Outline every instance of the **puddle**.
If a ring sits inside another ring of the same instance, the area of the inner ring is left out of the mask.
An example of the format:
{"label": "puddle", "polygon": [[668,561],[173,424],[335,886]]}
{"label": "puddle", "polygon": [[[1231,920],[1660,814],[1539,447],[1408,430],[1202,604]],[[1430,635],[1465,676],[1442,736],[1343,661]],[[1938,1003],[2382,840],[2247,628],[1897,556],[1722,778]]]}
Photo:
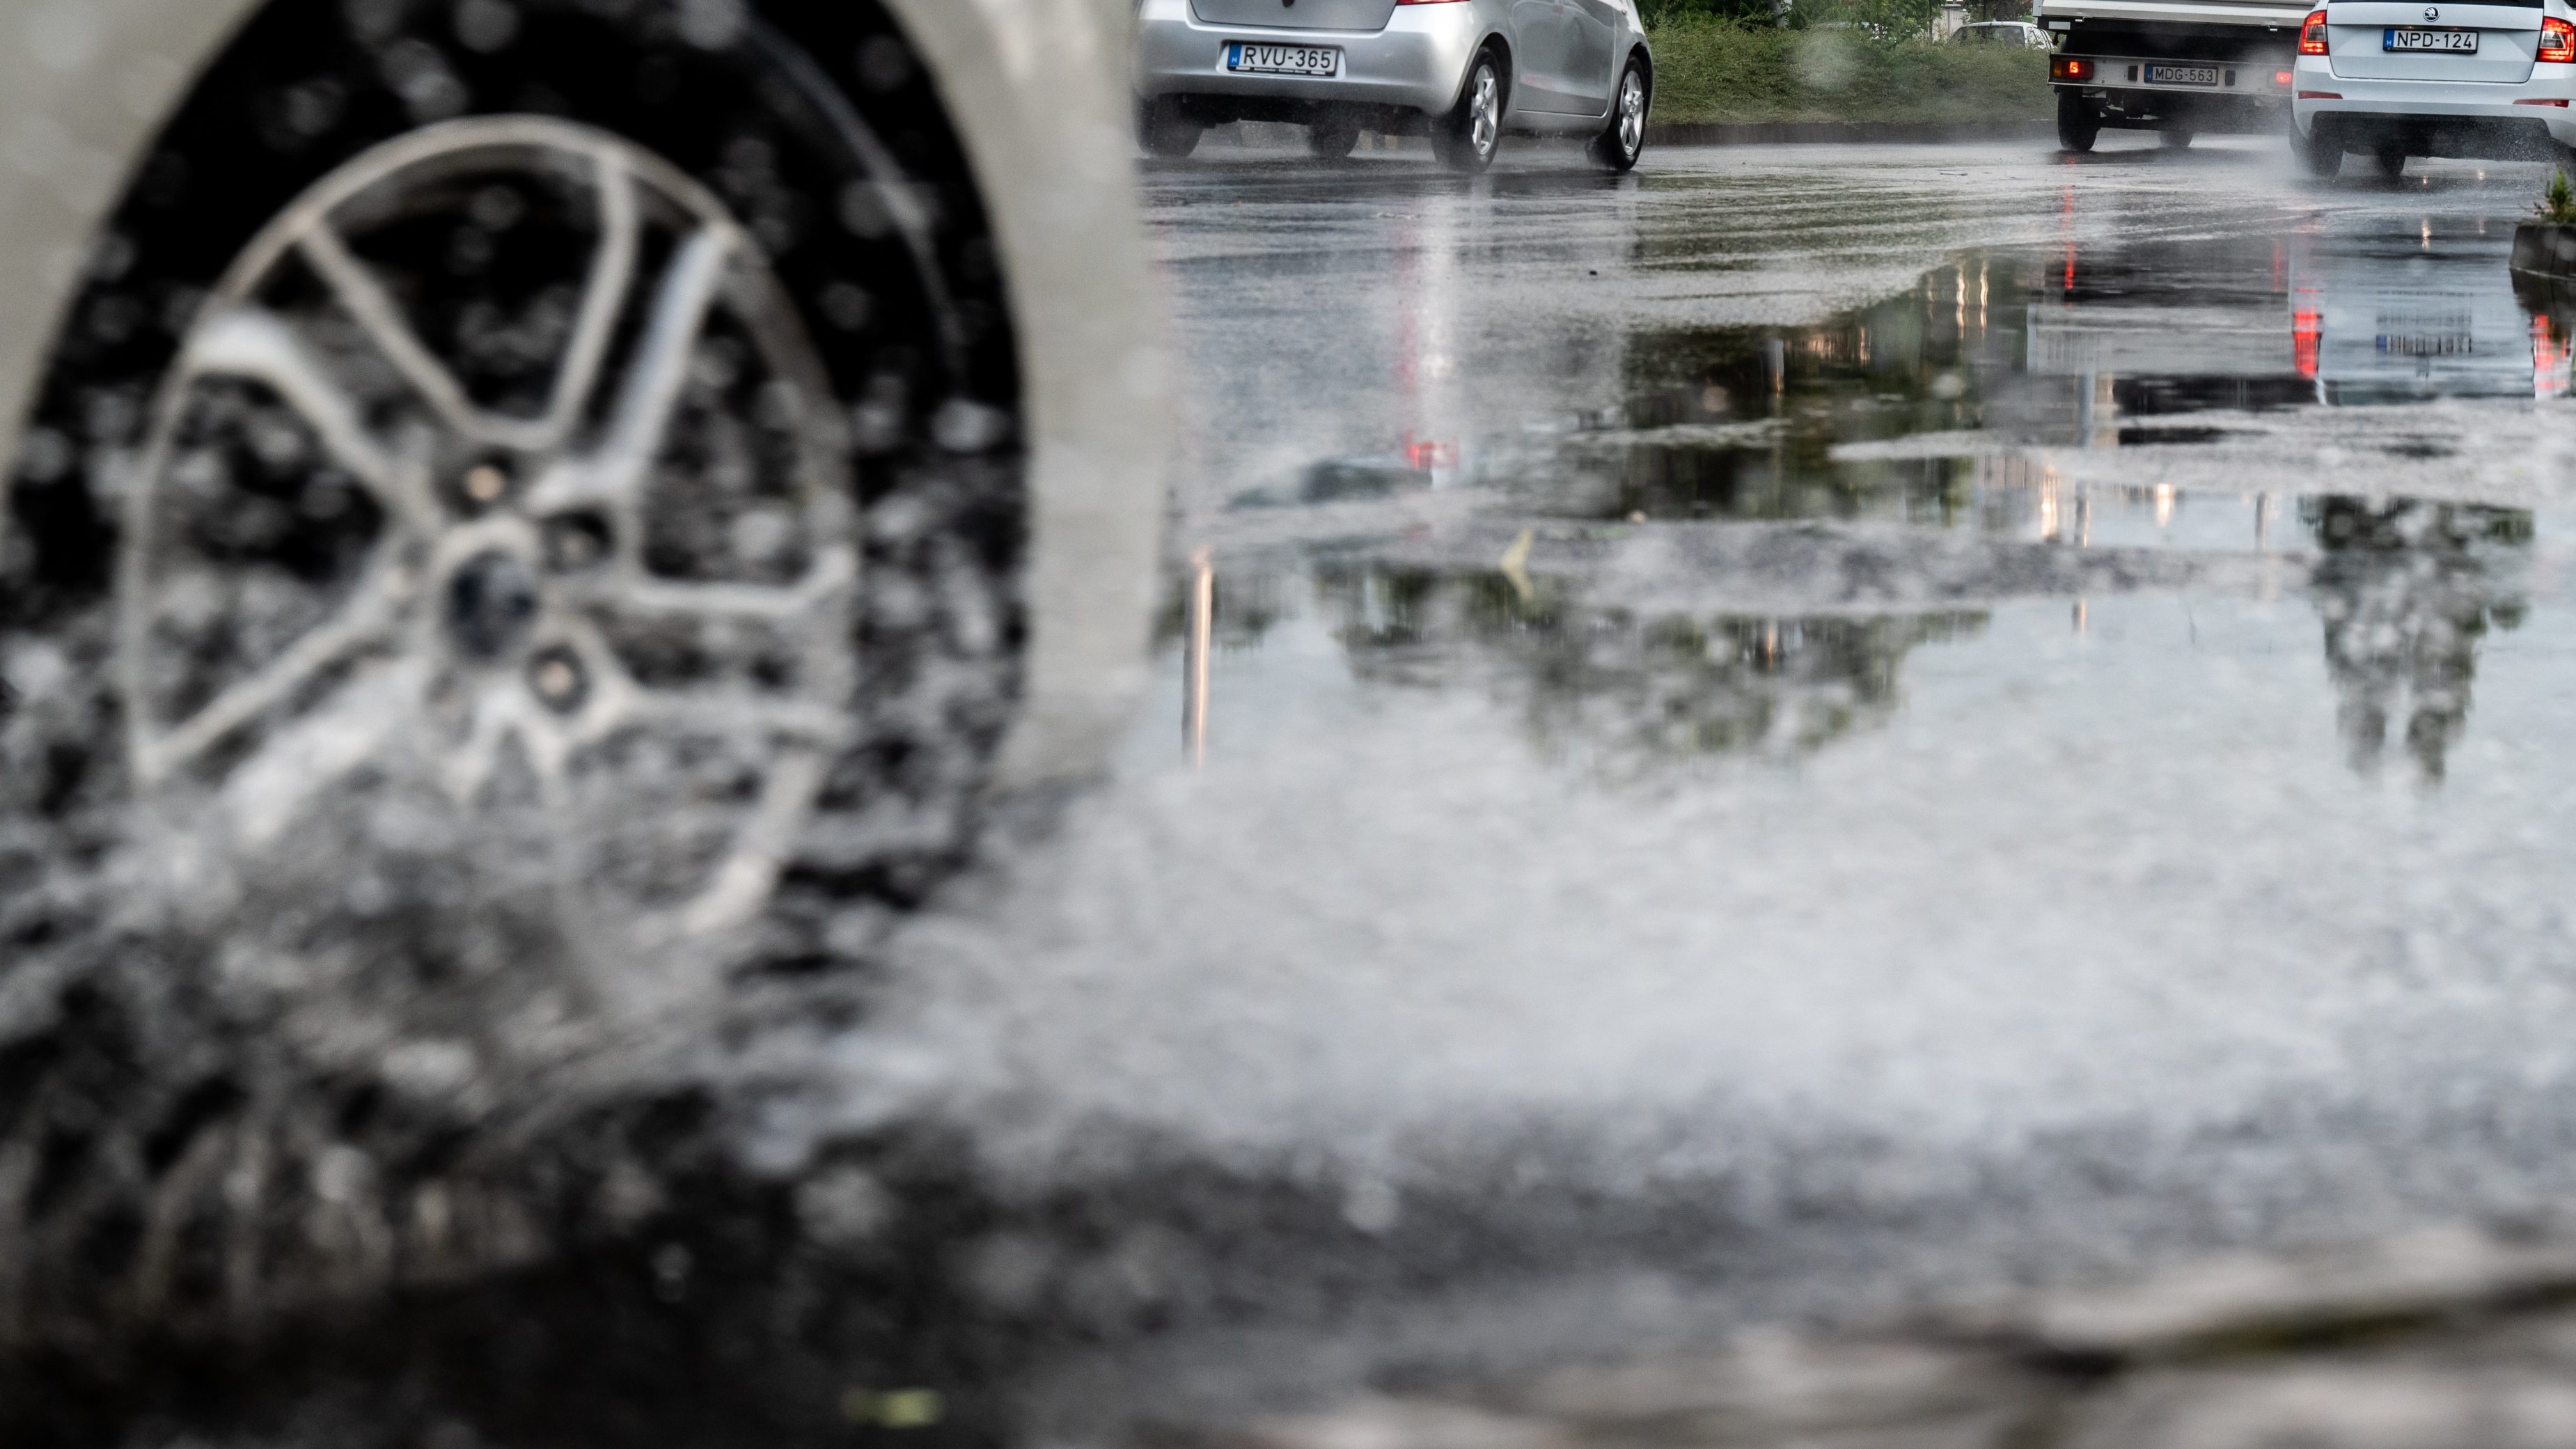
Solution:
{"label": "puddle", "polygon": [[[2084,251],[2073,247],[1974,254],[1928,273],[1909,291],[1817,327],[1654,332],[1632,338],[1624,359],[1622,408],[1544,437],[1488,443],[1473,478],[1539,511],[1591,518],[1883,518],[1948,524],[1998,521],[1984,494],[2045,482],[2013,467],[2029,451],[2218,445],[2245,431],[2243,414],[2459,399],[2552,399],[2568,392],[2576,304],[2517,285],[2508,269],[2510,225],[2448,218],[2404,234],[2298,234]],[[2440,441],[2398,440],[2389,455],[2424,461],[2453,455]],[[1892,442],[1946,438],[1956,446],[1899,449]]]}
{"label": "puddle", "polygon": [[[2332,480],[2229,459],[2240,441],[2353,406],[2555,399],[2567,393],[2576,304],[2517,286],[2507,267],[2511,225],[2453,217],[2369,229],[1966,253],[1897,295],[1815,326],[1646,330],[1623,339],[1615,406],[1480,440],[1403,440],[1384,454],[1326,459],[1237,497],[1234,516],[1317,505],[1457,499],[1467,518],[1512,520],[1500,529],[1416,516],[1399,539],[1337,536],[1216,565],[1178,591],[1168,616],[1194,759],[1207,747],[1214,692],[1249,671],[1278,628],[1326,639],[1359,689],[1470,691],[1509,714],[1541,759],[1626,778],[1731,754],[1794,760],[1899,717],[1909,659],[1985,639],[1993,609],[2055,608],[2069,638],[2088,638],[2104,598],[2143,588],[2259,605],[2274,647],[2321,661],[2345,764],[2369,778],[2396,762],[2424,782],[2442,781],[2469,718],[2482,651],[2528,615],[2536,523],[2528,510],[2317,488]],[[2423,468],[2457,457],[2461,443],[2402,425],[2354,441],[2389,466]],[[2211,459],[2230,487],[2151,481],[2175,457]],[[1931,560],[1908,529],[1961,540]]]}

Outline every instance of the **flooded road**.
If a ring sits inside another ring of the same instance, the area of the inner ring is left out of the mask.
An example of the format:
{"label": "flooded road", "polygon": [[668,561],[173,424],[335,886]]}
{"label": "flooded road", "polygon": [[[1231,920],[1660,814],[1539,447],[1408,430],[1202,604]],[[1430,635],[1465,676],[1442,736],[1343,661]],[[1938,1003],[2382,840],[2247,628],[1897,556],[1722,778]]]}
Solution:
{"label": "flooded road", "polygon": [[[2356,1342],[2401,1321],[2488,1335],[2459,1351],[2483,1375],[2537,1313],[2513,1384],[2444,1380],[2426,1401],[2523,1415],[2476,1444],[2568,1443],[2576,1346],[2576,987],[2565,722],[2576,710],[2574,301],[2517,285],[2505,260],[2540,167],[2433,163],[2402,184],[2300,182],[2276,141],[2206,141],[2190,152],[2126,145],[2071,161],[2037,145],[1666,149],[1621,180],[1534,150],[1473,182],[1376,150],[1339,169],[1219,145],[1145,177],[1184,414],[1149,698],[1106,781],[1003,820],[984,859],[922,909],[871,915],[864,973],[749,985],[721,1025],[653,1057],[652,1088],[541,1118],[488,1197],[422,1198],[512,1246],[536,1232],[495,1204],[557,1204],[566,1245],[235,1346],[31,1358],[0,1377],[58,1443],[287,1449],[500,1443],[1366,1446],[2285,1443],[2166,1414],[2226,1399],[2183,1373],[2211,1343]],[[2389,1376],[2349,1361],[2306,1388],[2370,1422],[2300,1443],[2376,1443]],[[2303,1432],[2323,1420],[2250,1369],[2225,1391]],[[433,1140],[375,1094],[351,1094],[344,1117]],[[1984,1307],[2029,1291],[2053,1306],[2003,1334]],[[338,1204],[364,1165],[340,1154],[312,1191]]]}
{"label": "flooded road", "polygon": [[[2036,146],[1665,150],[1624,182],[1537,157],[1474,184],[1376,154],[1334,173],[1222,150],[1147,179],[1188,389],[1158,692],[1114,779],[971,904],[911,933],[893,1000],[851,1050],[907,1065],[836,1112],[958,1122],[997,1178],[1036,1200],[1117,1202],[1138,1321],[1195,1324],[1066,1376],[1060,1404],[1376,1382],[1395,1364],[1550,1353],[1781,1315],[1867,1316],[1919,1298],[2119,1272],[2219,1247],[2343,1239],[2440,1219],[2551,1211],[2576,1185],[2568,776],[2558,762],[2576,691],[2567,304],[2514,286],[2505,255],[2541,168],[2434,162],[2399,186],[2295,181],[2278,144],[2246,140],[2065,159]],[[1112,1291],[1038,1253],[1011,1290],[1079,1321]],[[1324,1205],[1314,1229],[1244,1206],[1275,1192]]]}

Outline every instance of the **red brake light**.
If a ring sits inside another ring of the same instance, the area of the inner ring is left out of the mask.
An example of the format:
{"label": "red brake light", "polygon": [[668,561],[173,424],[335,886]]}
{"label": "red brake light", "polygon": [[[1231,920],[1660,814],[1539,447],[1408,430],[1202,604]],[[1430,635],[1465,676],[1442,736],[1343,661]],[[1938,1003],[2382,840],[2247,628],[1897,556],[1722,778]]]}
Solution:
{"label": "red brake light", "polygon": [[2274,80],[2277,85],[2287,86],[2293,83],[2293,72],[2285,70],[2274,73]]}
{"label": "red brake light", "polygon": [[2329,54],[2327,35],[2327,12],[2322,8],[2309,13],[2303,23],[2299,45],[2299,54],[2321,56]]}
{"label": "red brake light", "polygon": [[2542,22],[2539,47],[2535,58],[2542,62],[2568,63],[2576,62],[2576,26],[2566,20],[2555,17],[2545,17]]}
{"label": "red brake light", "polygon": [[2050,66],[2052,80],[2083,82],[2093,79],[2094,63],[2091,59],[2059,56],[2052,58]]}

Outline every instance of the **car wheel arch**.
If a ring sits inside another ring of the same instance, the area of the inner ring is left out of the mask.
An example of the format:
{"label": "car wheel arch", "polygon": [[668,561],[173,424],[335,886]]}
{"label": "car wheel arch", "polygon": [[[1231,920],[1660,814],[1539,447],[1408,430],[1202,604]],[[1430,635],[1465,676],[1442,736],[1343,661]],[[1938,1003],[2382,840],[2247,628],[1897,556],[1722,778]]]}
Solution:
{"label": "car wheel arch", "polygon": [[1491,51],[1499,57],[1503,70],[1502,78],[1507,89],[1507,98],[1516,97],[1518,89],[1514,82],[1517,72],[1516,57],[1509,39],[1497,29],[1488,33],[1470,53],[1467,71],[1462,76],[1453,104],[1463,100],[1473,74],[1474,60]]}

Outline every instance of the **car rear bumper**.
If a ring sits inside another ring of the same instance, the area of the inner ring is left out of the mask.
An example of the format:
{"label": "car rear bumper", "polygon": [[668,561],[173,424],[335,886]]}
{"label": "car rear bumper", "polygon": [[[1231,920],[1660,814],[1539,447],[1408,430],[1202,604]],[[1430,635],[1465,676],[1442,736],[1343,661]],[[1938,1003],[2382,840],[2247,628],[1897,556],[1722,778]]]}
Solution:
{"label": "car rear bumper", "polygon": [[2550,141],[2576,145],[2576,65],[2535,64],[2528,79],[2518,83],[2368,79],[2335,76],[2326,57],[2302,57],[2296,69],[2294,115],[2300,133],[2312,136],[2321,120],[2330,124],[2357,149],[2372,149],[2368,143],[2385,139],[2401,143],[2416,154],[2479,156],[2516,154]]}
{"label": "car rear bumper", "polygon": [[[1470,60],[1484,37],[1479,5],[1400,6],[1386,28],[1372,33],[1206,24],[1192,14],[1188,0],[1145,0],[1139,10],[1133,52],[1133,88],[1140,97],[1187,96],[1236,103],[1246,114],[1288,114],[1300,107],[1348,106],[1385,107],[1431,113],[1446,111],[1455,103]],[[1238,40],[1331,47],[1343,52],[1341,73],[1330,77],[1243,75],[1226,70],[1227,43]]]}
{"label": "car rear bumper", "polygon": [[[2286,55],[2276,61],[2259,57],[2207,61],[2169,57],[2083,56],[2094,63],[2093,76],[2087,81],[2057,83],[2090,91],[2145,92],[2160,97],[2248,99],[2258,101],[2286,100],[2290,87],[2284,78],[2292,68]],[[2217,84],[2185,84],[2152,80],[2156,67],[2194,67],[2217,72]]]}

